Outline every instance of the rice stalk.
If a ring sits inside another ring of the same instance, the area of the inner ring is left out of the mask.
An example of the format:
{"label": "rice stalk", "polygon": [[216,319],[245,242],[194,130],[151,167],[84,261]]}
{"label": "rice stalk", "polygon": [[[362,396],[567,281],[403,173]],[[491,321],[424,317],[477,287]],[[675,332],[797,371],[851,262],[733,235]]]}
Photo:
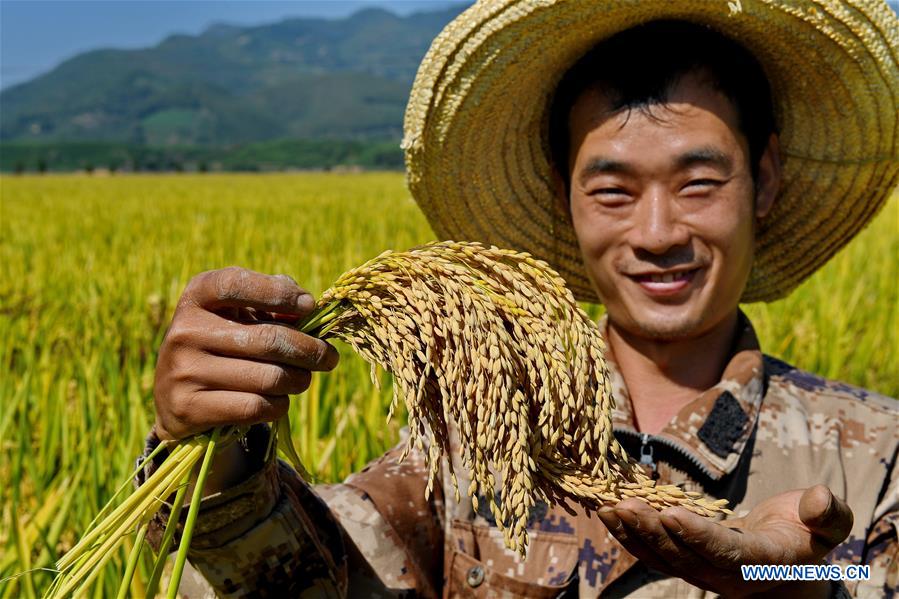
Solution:
{"label": "rice stalk", "polygon": [[143,542],[149,525],[144,524],[139,530],[133,544],[132,550],[129,555],[125,573],[123,577],[115,599],[126,599],[129,593],[135,570],[143,548]]}
{"label": "rice stalk", "polygon": [[[147,588],[147,596],[153,596],[162,570],[185,497],[190,474],[200,460],[212,455],[215,444],[213,438],[222,434],[217,428],[211,435],[198,435],[176,445],[160,467],[149,479],[116,507],[115,502],[123,490],[144,466],[166,447],[162,444],[140,463],[138,468],[100,512],[78,543],[56,562],[57,577],[45,593],[45,597],[57,598],[85,595],[91,584],[128,537],[133,534],[139,536],[168,498],[175,493],[175,499],[172,505],[172,518],[166,528],[161,549],[154,565],[153,574]],[[228,427],[225,434],[228,441],[236,439],[240,433],[235,429]],[[189,536],[190,530],[186,529],[183,535]]]}
{"label": "rice stalk", "polygon": [[[184,527],[184,531],[180,543],[168,589],[167,599],[176,599],[178,589],[187,557],[188,550],[197,518],[202,497],[202,492],[222,429],[215,429],[210,437],[196,481],[195,488],[200,490],[194,492]],[[177,521],[177,516],[172,518]]]}
{"label": "rice stalk", "polygon": [[712,501],[674,485],[656,485],[613,437],[611,417],[614,402],[604,358],[604,343],[597,325],[581,309],[559,275],[545,263],[525,253],[462,242],[438,242],[403,252],[387,252],[340,277],[320,298],[318,308],[300,327],[321,338],[336,337],[347,343],[368,362],[394,375],[394,393],[389,414],[402,402],[408,413],[410,434],[403,457],[414,448],[423,452],[429,470],[428,495],[439,482],[440,466],[445,463],[455,484],[450,445],[450,427],[458,430],[461,464],[470,474],[471,483],[466,491],[477,511],[479,495],[485,497],[508,546],[524,555],[527,545],[526,516],[538,500],[563,505],[572,500],[589,509],[637,496],[656,509],[679,505],[706,517],[726,511],[726,500]]}
{"label": "rice stalk", "polygon": [[[725,500],[713,501],[673,485],[657,485],[613,438],[611,418],[614,402],[603,354],[605,346],[597,326],[581,309],[559,275],[545,263],[526,253],[452,241],[428,244],[405,252],[387,252],[344,274],[321,297],[314,312],[297,326],[317,338],[340,338],[371,364],[374,384],[377,366],[394,376],[394,393],[387,418],[402,403],[408,414],[410,432],[403,458],[413,449],[423,452],[429,472],[427,496],[439,482],[441,464],[446,464],[460,498],[451,457],[455,449],[472,482],[465,491],[477,511],[479,494],[486,498],[507,546],[525,556],[528,542],[527,515],[538,500],[565,505],[570,500],[591,509],[629,497],[639,497],[656,509],[679,505],[705,517],[727,511]],[[81,541],[56,564],[60,574],[47,596],[83,595],[102,566],[130,534],[143,535],[149,522],[172,493],[176,496],[146,593],[154,595],[195,467],[202,459],[167,596],[175,596],[197,517],[204,482],[215,450],[240,436],[242,431],[227,427],[180,442],[146,482],[115,508],[116,494]],[[292,440],[287,415],[274,425],[271,439],[301,473],[306,474]],[[458,430],[459,448],[450,445],[450,430]],[[127,568],[131,573],[138,554],[133,551]]]}

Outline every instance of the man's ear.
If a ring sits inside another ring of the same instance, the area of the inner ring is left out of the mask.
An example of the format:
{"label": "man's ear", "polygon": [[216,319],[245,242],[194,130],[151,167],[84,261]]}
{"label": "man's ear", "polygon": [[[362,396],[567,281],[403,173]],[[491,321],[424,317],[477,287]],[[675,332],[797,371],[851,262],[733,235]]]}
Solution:
{"label": "man's ear", "polygon": [[558,206],[563,213],[568,214],[570,213],[570,200],[568,191],[568,187],[558,169],[555,165],[551,165],[551,181],[555,199]]}
{"label": "man's ear", "polygon": [[764,218],[771,210],[780,188],[782,171],[780,156],[779,141],[777,134],[773,133],[769,138],[768,143],[760,159],[758,174],[755,208],[755,214],[758,219]]}

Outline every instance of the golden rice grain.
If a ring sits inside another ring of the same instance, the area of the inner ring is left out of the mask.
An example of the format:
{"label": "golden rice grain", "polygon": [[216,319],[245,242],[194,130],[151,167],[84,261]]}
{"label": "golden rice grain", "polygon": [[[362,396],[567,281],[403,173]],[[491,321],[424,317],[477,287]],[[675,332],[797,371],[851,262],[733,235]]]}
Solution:
{"label": "golden rice grain", "polygon": [[[508,546],[524,555],[527,545],[526,516],[538,500],[563,503],[574,500],[589,510],[628,497],[640,497],[657,509],[679,505],[704,516],[726,511],[724,500],[712,501],[672,485],[657,485],[625,451],[612,434],[611,414],[615,404],[604,359],[604,343],[599,330],[578,305],[565,283],[547,264],[525,253],[452,241],[429,244],[406,252],[387,252],[344,275],[321,297],[318,315],[327,314],[327,322],[310,333],[343,339],[363,358],[395,375],[391,415],[401,400],[408,412],[410,434],[403,457],[414,447],[424,451],[430,474],[426,492],[431,493],[440,473],[441,458],[450,455],[450,426],[458,429],[462,464],[472,475],[466,492],[477,510],[479,494],[485,497]],[[500,499],[496,501],[496,473],[500,475]],[[455,483],[452,460],[445,460]]]}

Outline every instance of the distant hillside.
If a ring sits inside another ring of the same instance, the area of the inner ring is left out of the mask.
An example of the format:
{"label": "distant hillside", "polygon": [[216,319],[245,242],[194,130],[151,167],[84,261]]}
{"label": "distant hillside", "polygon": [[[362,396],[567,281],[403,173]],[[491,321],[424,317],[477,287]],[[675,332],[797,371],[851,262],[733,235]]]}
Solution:
{"label": "distant hillside", "polygon": [[381,9],[367,9],[340,20],[299,18],[251,28],[216,24],[198,36],[174,35],[152,48],[135,50],[97,50],[76,56],[45,75],[0,92],[0,140],[38,142],[99,141],[160,146],[226,145],[286,138],[324,138],[362,140],[398,139],[401,133],[403,110],[418,63],[436,34],[464,8],[460,7],[402,17]]}

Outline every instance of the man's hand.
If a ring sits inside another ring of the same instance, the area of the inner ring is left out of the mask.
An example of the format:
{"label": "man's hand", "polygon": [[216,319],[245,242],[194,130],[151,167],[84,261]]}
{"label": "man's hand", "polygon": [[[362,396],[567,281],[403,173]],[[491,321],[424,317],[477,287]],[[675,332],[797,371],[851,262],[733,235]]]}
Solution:
{"label": "man's hand", "polygon": [[234,267],[201,273],[191,280],[181,297],[170,327],[160,348],[155,377],[156,431],[161,439],[178,439],[222,425],[255,423],[276,420],[288,409],[288,394],[300,393],[309,387],[311,371],[331,370],[338,362],[338,354],[330,344],[299,332],[284,323],[294,323],[313,310],[314,299],[286,275],[269,276],[244,269]]}
{"label": "man's hand", "polygon": [[599,516],[609,530],[630,553],[654,569],[683,579],[696,586],[719,593],[726,597],[740,597],[764,591],[785,592],[791,597],[826,597],[830,583],[790,583],[789,588],[780,582],[751,582],[743,580],[740,566],[746,564],[802,564],[817,563],[849,534],[854,518],[847,504],[834,496],[827,487],[819,485],[805,490],[795,490],[775,496],[761,503],[746,516],[717,523],[679,507],[658,512],[638,499],[628,499],[611,508],[600,509]]}

